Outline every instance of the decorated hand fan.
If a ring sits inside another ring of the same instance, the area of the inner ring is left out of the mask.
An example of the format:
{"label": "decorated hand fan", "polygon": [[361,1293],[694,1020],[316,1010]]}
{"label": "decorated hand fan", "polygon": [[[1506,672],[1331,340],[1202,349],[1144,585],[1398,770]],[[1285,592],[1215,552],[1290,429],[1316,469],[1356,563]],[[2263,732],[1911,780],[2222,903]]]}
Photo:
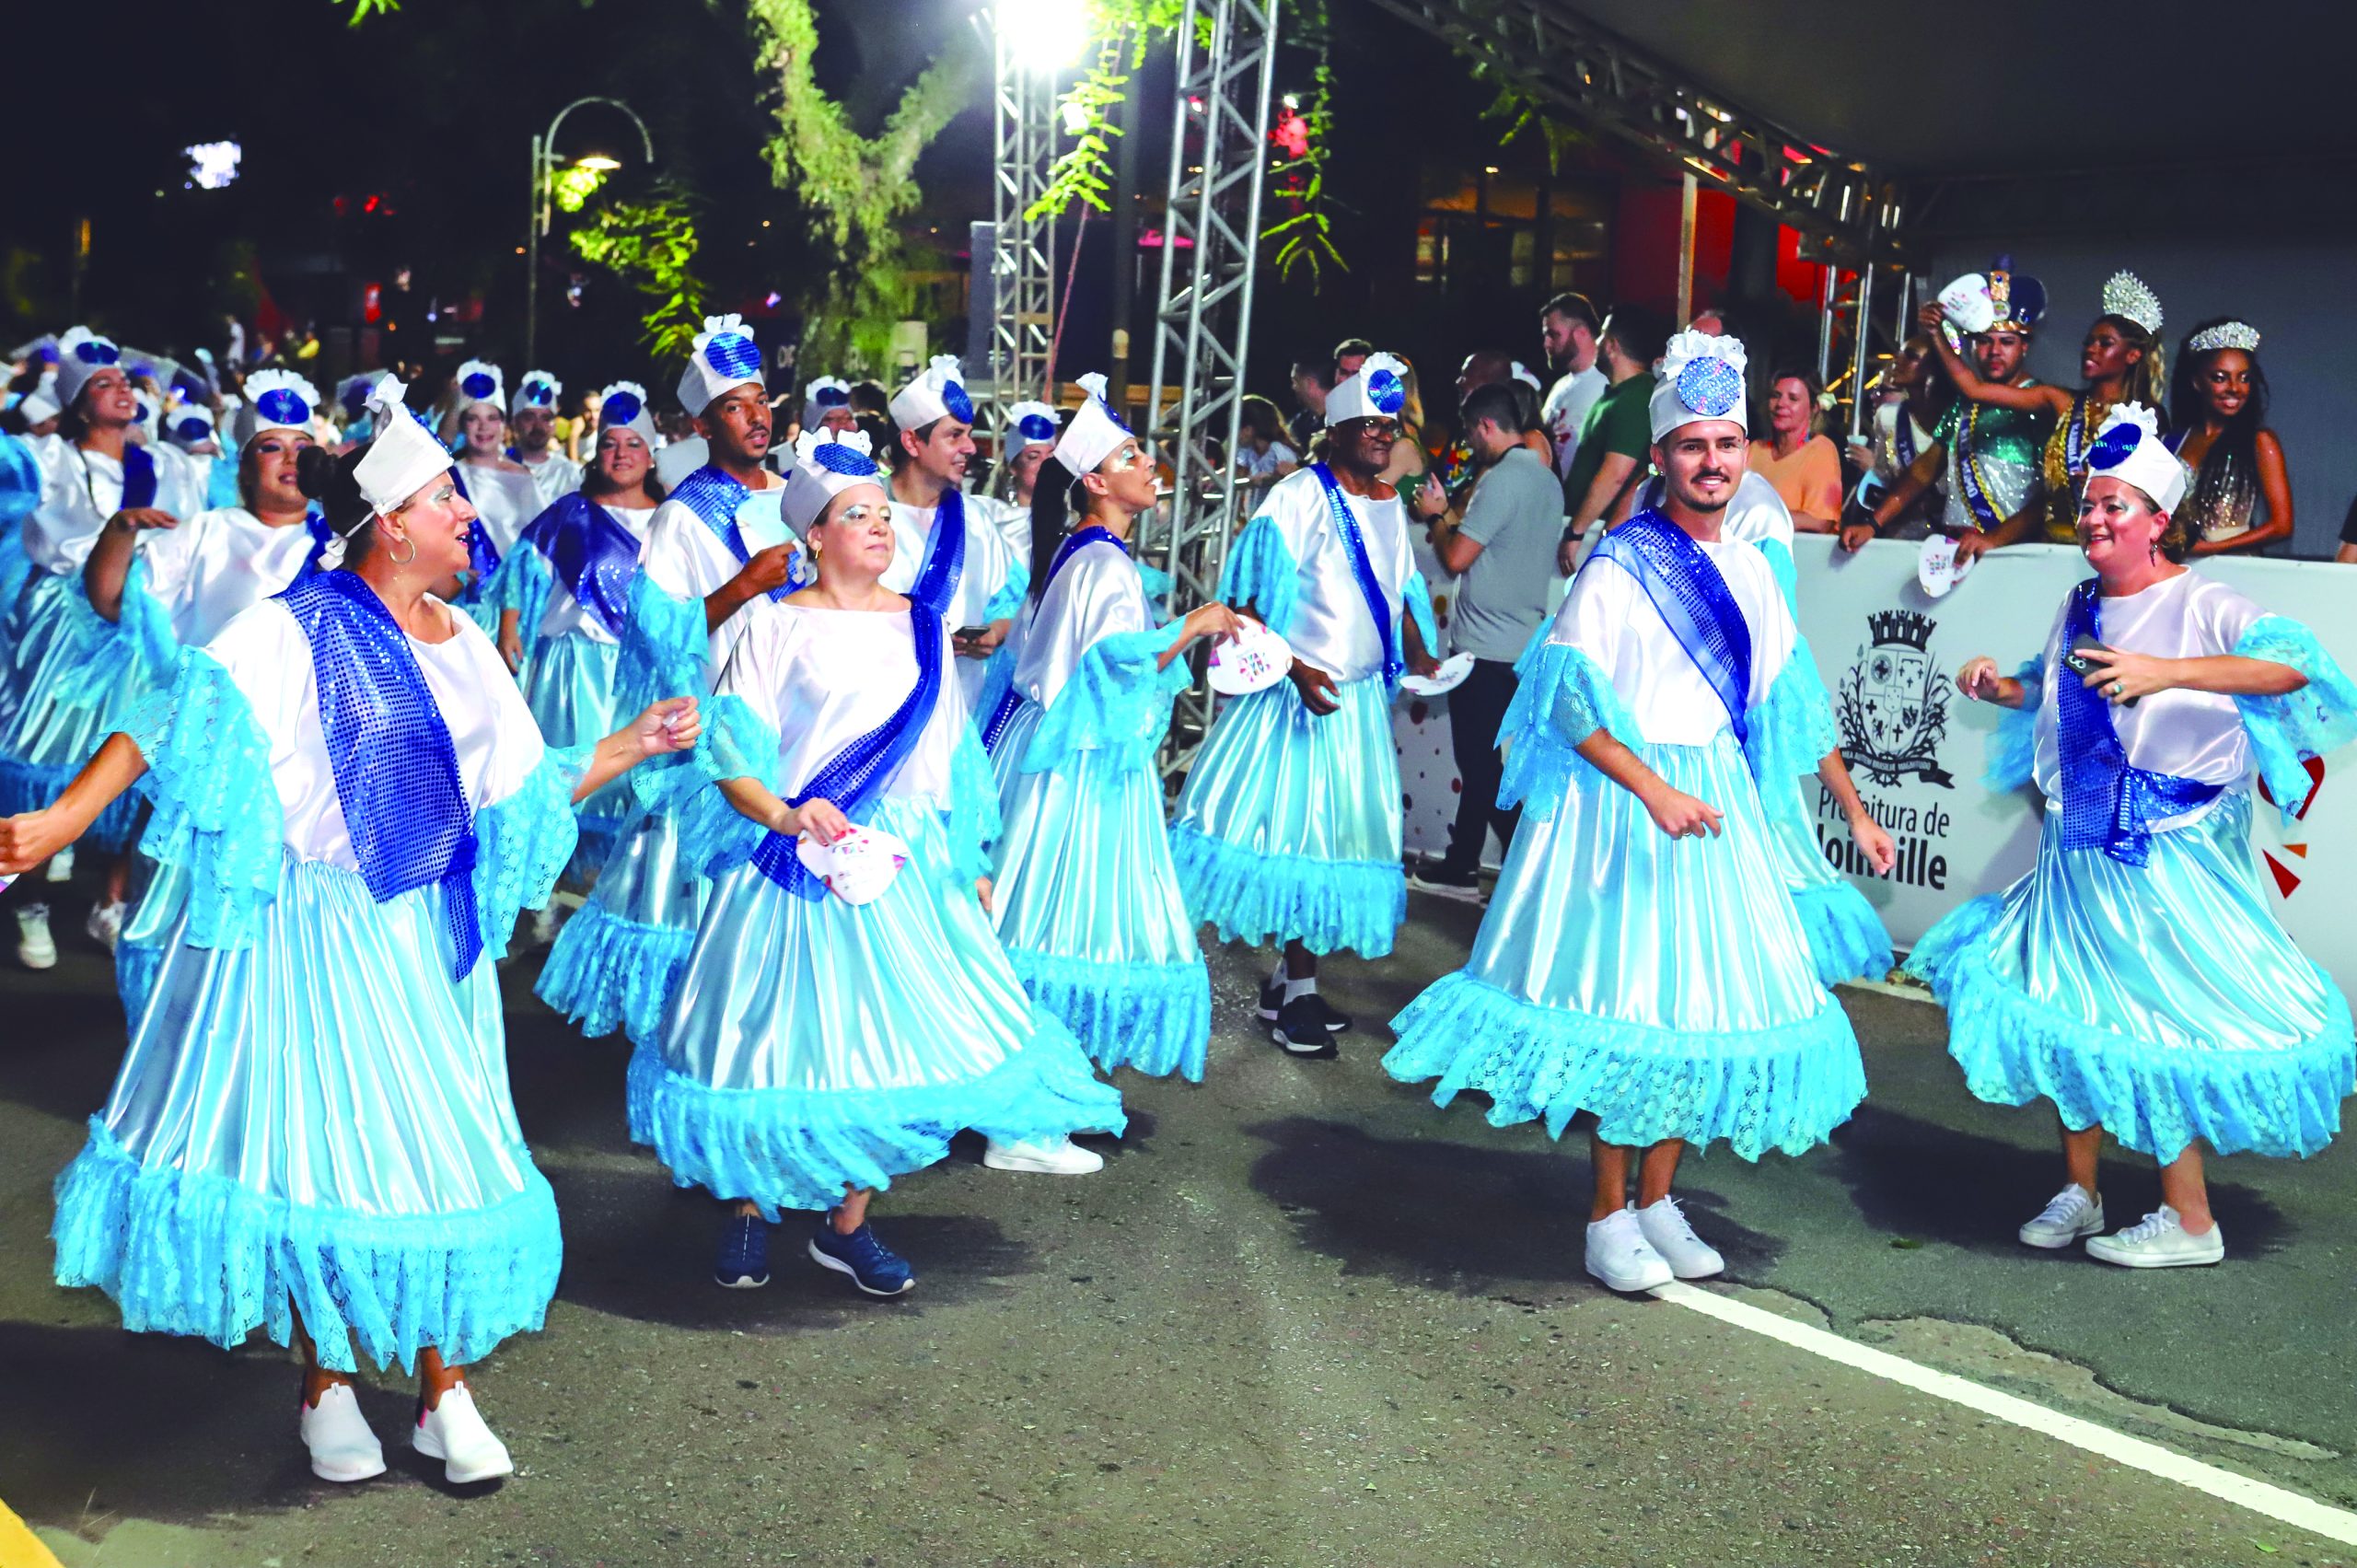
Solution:
{"label": "decorated hand fan", "polygon": [[909,845],[891,834],[853,823],[847,833],[830,845],[820,845],[807,833],[796,840],[796,854],[807,870],[825,883],[835,895],[854,905],[865,905],[881,896],[909,857]]}
{"label": "decorated hand fan", "polygon": [[1270,688],[1287,678],[1295,656],[1283,637],[1248,620],[1235,638],[1213,644],[1210,656],[1209,679],[1214,691],[1226,695],[1242,695]]}
{"label": "decorated hand fan", "polygon": [[1996,320],[1996,309],[1987,276],[1980,273],[1968,273],[1954,281],[1940,292],[1936,300],[1944,308],[1947,319],[1959,332],[1969,335],[1987,331]]}
{"label": "decorated hand fan", "polygon": [[1960,562],[1956,558],[1956,540],[1953,537],[1935,534],[1924,540],[1919,557],[1918,576],[1920,585],[1927,595],[1935,598],[1944,597],[1968,573],[1975,562],[1969,559]]}
{"label": "decorated hand fan", "polygon": [[1438,668],[1430,676],[1407,675],[1401,679],[1400,687],[1403,691],[1418,696],[1434,697],[1451,691],[1469,679],[1475,663],[1475,656],[1469,652],[1459,652],[1440,663]]}

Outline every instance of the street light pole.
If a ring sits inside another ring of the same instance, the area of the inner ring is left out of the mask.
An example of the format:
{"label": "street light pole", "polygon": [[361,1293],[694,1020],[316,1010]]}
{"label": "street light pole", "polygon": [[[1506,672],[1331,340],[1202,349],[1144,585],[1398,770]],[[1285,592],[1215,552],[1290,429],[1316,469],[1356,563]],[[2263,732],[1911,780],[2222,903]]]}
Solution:
{"label": "street light pole", "polygon": [[573,110],[594,104],[614,108],[628,117],[640,134],[644,159],[651,167],[654,157],[651,135],[643,121],[627,104],[613,97],[591,96],[576,99],[556,111],[545,133],[532,137],[529,162],[530,189],[528,214],[528,288],[524,369],[534,368],[536,360],[540,242],[549,232],[552,222],[551,190],[554,168],[556,138],[561,122]]}

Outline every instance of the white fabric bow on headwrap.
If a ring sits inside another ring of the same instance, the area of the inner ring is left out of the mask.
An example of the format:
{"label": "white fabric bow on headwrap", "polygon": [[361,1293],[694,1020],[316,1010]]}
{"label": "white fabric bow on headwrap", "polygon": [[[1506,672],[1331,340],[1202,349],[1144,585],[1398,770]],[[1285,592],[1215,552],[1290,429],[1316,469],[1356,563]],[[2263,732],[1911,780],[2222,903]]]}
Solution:
{"label": "white fabric bow on headwrap", "polygon": [[1326,423],[1329,427],[1356,418],[1397,417],[1405,406],[1407,364],[1390,354],[1378,352],[1368,355],[1357,372],[1343,380],[1327,396]]}
{"label": "white fabric bow on headwrap", "polygon": [[456,381],[461,412],[478,403],[490,403],[505,414],[506,407],[503,373],[498,366],[480,359],[470,359],[459,366]]}
{"label": "white fabric bow on headwrap", "polygon": [[354,481],[375,515],[389,515],[435,477],[452,468],[451,455],[405,404],[406,387],[389,374],[377,382],[366,403],[376,434],[354,469]]}
{"label": "white fabric bow on headwrap", "polygon": [[617,426],[635,431],[652,452],[656,445],[656,433],[647,405],[647,395],[644,387],[635,382],[624,380],[613,383],[601,389],[598,416],[599,429]]}
{"label": "white fabric bow on headwrap", "polygon": [[2112,408],[2087,453],[2087,478],[2114,477],[2142,491],[2162,513],[2173,513],[2183,499],[2188,486],[2188,474],[2183,463],[2161,438],[2154,412],[2140,402],[2126,402]]}
{"label": "white fabric bow on headwrap", "polygon": [[797,536],[806,536],[835,496],[859,484],[883,485],[883,472],[872,459],[872,442],[865,432],[841,432],[820,426],[803,430],[794,447],[795,461],[781,505],[787,524]]}
{"label": "white fabric bow on headwrap", "polygon": [[308,435],[319,404],[319,394],[310,381],[301,376],[283,370],[262,370],[246,378],[243,398],[233,422],[239,451],[265,430],[283,429]]}
{"label": "white fabric bow on headwrap", "polygon": [[704,330],[694,338],[689,362],[677,387],[680,402],[691,416],[700,417],[714,401],[737,386],[749,385],[766,391],[761,354],[751,336],[745,331],[739,314],[704,318]]}
{"label": "white fabric bow on headwrap", "polygon": [[955,355],[937,355],[890,400],[889,411],[897,427],[904,432],[922,429],[946,417],[971,424],[975,408],[961,380],[960,362]]}
{"label": "white fabric bow on headwrap", "polygon": [[1075,378],[1087,396],[1066,426],[1052,451],[1053,458],[1076,478],[1092,472],[1133,435],[1106,400],[1108,378],[1103,373],[1090,373]]}
{"label": "white fabric bow on headwrap", "polygon": [[1673,336],[1656,373],[1656,385],[1650,400],[1652,438],[1656,444],[1680,426],[1701,421],[1728,421],[1747,432],[1747,402],[1745,380],[1747,359],[1743,342],[1731,336],[1708,334],[1689,330]]}

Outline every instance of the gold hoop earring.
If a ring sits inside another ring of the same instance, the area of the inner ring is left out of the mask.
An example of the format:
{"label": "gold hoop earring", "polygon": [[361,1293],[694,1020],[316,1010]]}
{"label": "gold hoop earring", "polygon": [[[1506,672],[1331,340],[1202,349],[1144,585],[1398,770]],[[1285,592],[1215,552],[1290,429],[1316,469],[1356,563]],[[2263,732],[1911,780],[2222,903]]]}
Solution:
{"label": "gold hoop earring", "polygon": [[417,547],[414,539],[407,536],[401,536],[396,540],[395,543],[407,542],[410,547],[409,554],[404,557],[392,557],[389,552],[388,560],[394,565],[406,565],[416,560]]}

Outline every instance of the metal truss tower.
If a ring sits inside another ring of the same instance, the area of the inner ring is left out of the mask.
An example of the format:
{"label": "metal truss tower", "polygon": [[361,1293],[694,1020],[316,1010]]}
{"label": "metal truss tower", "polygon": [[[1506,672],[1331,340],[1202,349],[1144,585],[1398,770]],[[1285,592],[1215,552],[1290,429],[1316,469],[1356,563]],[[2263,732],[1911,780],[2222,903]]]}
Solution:
{"label": "metal truss tower", "polygon": [[1003,434],[1005,408],[1017,400],[1047,397],[1053,324],[1052,217],[1026,217],[1047,190],[1058,124],[1055,74],[1028,60],[1015,30],[1019,22],[1002,4],[993,22],[995,75],[992,248],[990,259],[992,328],[988,367],[969,367],[970,376],[986,368],[991,392],[978,422],[993,436]]}
{"label": "metal truss tower", "polygon": [[[1142,520],[1141,555],[1166,563],[1173,580],[1166,609],[1178,614],[1214,598],[1229,540],[1238,522],[1236,463],[1254,287],[1280,0],[1188,0],[1177,31],[1178,79],[1148,419],[1154,439],[1175,472],[1167,514]],[[1210,725],[1213,698],[1202,669],[1178,701],[1163,760],[1166,775],[1185,772]]]}

